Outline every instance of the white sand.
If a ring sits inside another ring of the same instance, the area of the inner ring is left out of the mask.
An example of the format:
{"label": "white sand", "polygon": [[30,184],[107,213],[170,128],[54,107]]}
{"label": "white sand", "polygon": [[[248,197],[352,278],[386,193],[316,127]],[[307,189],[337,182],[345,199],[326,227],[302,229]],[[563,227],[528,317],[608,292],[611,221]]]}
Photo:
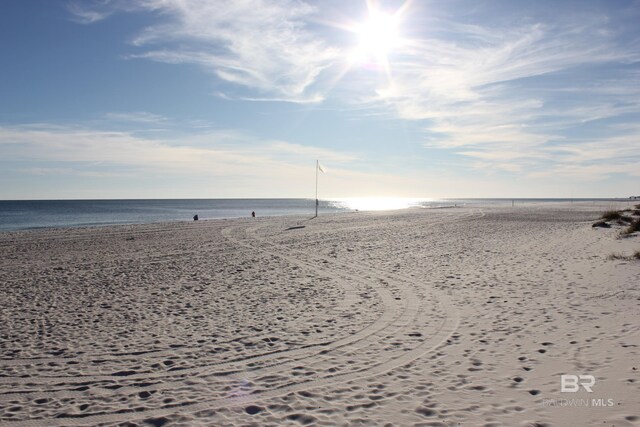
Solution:
{"label": "white sand", "polygon": [[[640,237],[616,240],[616,230],[592,229],[591,223],[606,207],[587,204],[515,206],[329,215],[312,220],[290,217],[208,221],[0,234],[0,425],[7,426],[153,425],[262,426],[270,425],[573,426],[640,426],[640,262],[608,260],[609,253],[640,250]],[[594,375],[593,392],[560,393],[560,374]],[[552,402],[575,406],[547,406]],[[593,406],[593,399],[608,406]]]}

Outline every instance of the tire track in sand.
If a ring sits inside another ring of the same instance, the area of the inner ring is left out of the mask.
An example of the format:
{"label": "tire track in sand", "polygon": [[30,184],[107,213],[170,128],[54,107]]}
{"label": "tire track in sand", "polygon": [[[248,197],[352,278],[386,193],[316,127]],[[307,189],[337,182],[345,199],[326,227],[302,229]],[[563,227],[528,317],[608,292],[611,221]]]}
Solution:
{"label": "tire track in sand", "polygon": [[[444,315],[434,331],[416,347],[397,356],[353,371],[332,375],[316,376],[295,384],[287,384],[268,390],[255,391],[248,396],[224,398],[209,402],[202,402],[183,405],[169,405],[165,407],[137,413],[135,418],[166,415],[184,410],[195,411],[238,405],[257,398],[263,399],[293,392],[298,390],[314,388],[338,381],[345,382],[365,377],[376,376],[408,363],[436,348],[449,337],[458,325],[458,317],[447,297],[433,288],[425,289],[425,300],[434,301]],[[384,277],[391,278],[396,281],[396,286],[406,301],[415,303],[405,305],[402,315],[391,318],[403,318],[395,329],[408,331],[408,327],[415,316],[422,316],[426,318],[426,310],[421,310],[414,293],[410,288],[414,287],[413,280],[397,274],[384,274]],[[133,411],[119,414],[109,414],[91,415],[81,418],[63,418],[59,420],[32,420],[24,424],[20,422],[12,422],[11,425],[84,425],[88,423],[125,421],[132,418]],[[290,252],[286,255],[287,248],[278,247],[276,252],[261,244],[259,249],[281,257],[283,256],[296,263],[305,265],[318,272],[327,269],[318,269],[316,263],[311,264],[295,257]],[[380,279],[380,272],[371,268],[345,263],[338,263],[343,270],[348,271],[364,272]],[[395,299],[388,290],[381,288],[376,290],[386,297],[390,307],[396,306]],[[281,365],[268,367],[261,373],[270,374]],[[257,249],[255,244],[249,245],[244,243],[253,250]],[[391,325],[394,320],[390,321],[380,331]],[[323,261],[322,257],[315,256],[316,260]],[[352,340],[352,344],[356,344],[360,340]],[[351,280],[358,276],[351,274]],[[304,358],[315,356],[311,353]],[[335,260],[331,260],[335,266]]]}

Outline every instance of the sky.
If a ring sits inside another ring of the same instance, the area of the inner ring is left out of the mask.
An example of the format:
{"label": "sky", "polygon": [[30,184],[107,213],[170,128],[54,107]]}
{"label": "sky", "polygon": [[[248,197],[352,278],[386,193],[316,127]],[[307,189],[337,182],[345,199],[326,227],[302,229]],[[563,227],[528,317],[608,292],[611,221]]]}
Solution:
{"label": "sky", "polygon": [[640,1],[499,1],[233,0],[4,0],[0,6],[0,199],[229,198],[314,197],[316,159],[327,172],[319,176],[319,198],[364,197],[460,198],[465,197],[627,197],[640,194],[640,17]]}

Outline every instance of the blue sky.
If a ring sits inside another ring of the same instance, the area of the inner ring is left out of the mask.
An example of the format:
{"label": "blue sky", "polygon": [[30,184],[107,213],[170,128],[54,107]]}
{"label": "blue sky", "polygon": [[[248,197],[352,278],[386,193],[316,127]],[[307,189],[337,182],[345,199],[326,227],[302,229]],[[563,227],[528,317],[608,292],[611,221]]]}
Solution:
{"label": "blue sky", "polygon": [[640,192],[640,2],[636,1],[351,1],[85,0],[79,1],[3,0],[0,19],[0,199],[123,198],[313,197],[316,158],[328,169],[320,181],[320,197],[626,197]]}

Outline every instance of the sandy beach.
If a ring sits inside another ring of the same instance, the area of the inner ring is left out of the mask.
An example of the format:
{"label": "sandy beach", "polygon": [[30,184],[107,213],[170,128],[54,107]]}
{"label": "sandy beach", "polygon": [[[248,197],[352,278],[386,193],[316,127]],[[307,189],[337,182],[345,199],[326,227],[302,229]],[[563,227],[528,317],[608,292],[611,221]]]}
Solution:
{"label": "sandy beach", "polygon": [[[613,253],[629,254],[640,248],[640,236],[617,239],[618,229],[593,229],[591,225],[606,208],[589,203],[537,204],[508,207],[461,207],[445,209],[412,209],[388,213],[354,213],[309,217],[277,217],[0,233],[0,426],[285,426],[640,426],[640,261],[607,259]],[[561,375],[578,375],[577,392],[561,391]]]}

